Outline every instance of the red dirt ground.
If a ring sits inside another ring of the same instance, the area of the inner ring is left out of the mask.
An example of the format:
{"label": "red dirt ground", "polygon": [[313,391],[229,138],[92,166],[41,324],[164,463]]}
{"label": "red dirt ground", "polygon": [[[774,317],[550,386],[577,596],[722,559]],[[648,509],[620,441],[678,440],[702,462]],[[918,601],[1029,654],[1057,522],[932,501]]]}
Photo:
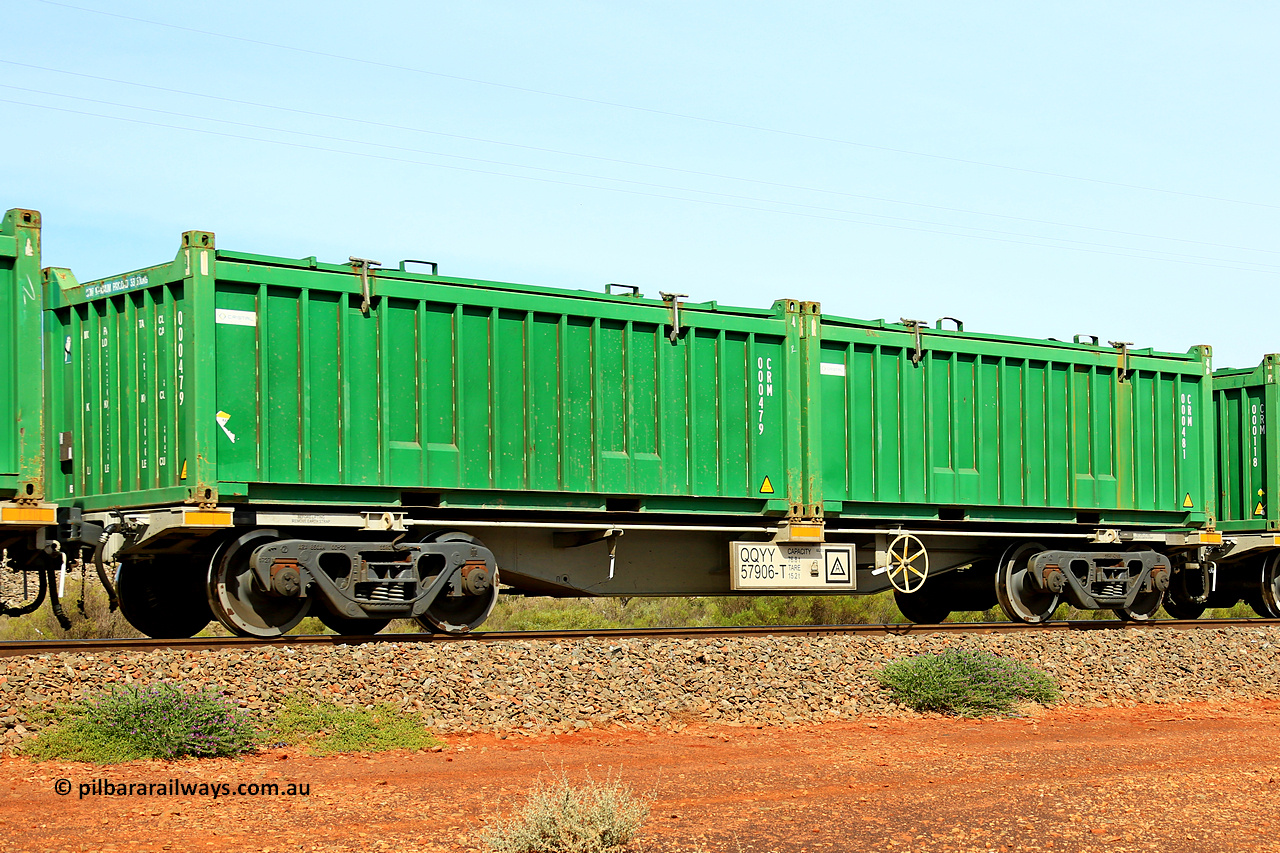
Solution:
{"label": "red dirt ground", "polygon": [[[9,851],[459,851],[480,849],[476,836],[484,821],[517,805],[539,776],[564,771],[572,780],[614,774],[654,798],[650,819],[630,851],[1013,851],[1280,851],[1280,701],[1247,703],[1146,706],[1124,709],[1056,709],[1018,720],[976,721],[936,717],[874,718],[786,729],[691,726],[678,733],[611,729],[566,736],[498,738],[492,735],[449,737],[446,750],[312,757],[297,749],[215,761],[141,762],[107,767],[0,759],[0,848]],[[99,778],[115,784],[145,782],[310,784],[310,796],[79,796],[79,786]],[[54,792],[59,778],[70,781],[69,795]]]}

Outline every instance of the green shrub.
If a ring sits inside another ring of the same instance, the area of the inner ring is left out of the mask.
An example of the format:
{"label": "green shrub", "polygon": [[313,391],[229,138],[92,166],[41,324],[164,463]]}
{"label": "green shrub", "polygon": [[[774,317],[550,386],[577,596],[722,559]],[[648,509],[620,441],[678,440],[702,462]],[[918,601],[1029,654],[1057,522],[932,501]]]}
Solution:
{"label": "green shrub", "polygon": [[148,687],[132,686],[118,687],[70,714],[67,719],[40,733],[23,751],[37,759],[61,759],[108,763],[138,759],[170,759],[184,757],[210,757],[240,754],[250,749],[255,739],[255,731],[249,716],[220,693],[214,691],[186,692],[178,685],[159,682]]}
{"label": "green shrub", "polygon": [[282,709],[264,734],[264,741],[291,744],[304,744],[318,754],[359,751],[382,751],[394,749],[423,749],[441,744],[424,728],[420,718],[393,706],[385,705],[370,709],[347,709],[328,702],[312,700],[296,695],[285,698]]}
{"label": "green shrub", "polygon": [[977,650],[948,650],[941,653],[921,655],[886,665],[878,675],[879,682],[889,690],[894,700],[918,711],[932,711],[967,716],[1010,713],[1019,702],[1054,703],[1059,697],[1059,689],[1045,674],[1022,663]]}
{"label": "green shrub", "polygon": [[[680,627],[727,627],[785,625],[895,623],[904,622],[890,594],[872,596],[742,596],[599,598],[555,599],[505,595],[500,597],[482,630],[495,631],[533,630],[595,630],[613,628]],[[392,625],[391,631],[419,630],[415,624]]]}
{"label": "green shrub", "polygon": [[585,785],[574,787],[563,774],[546,787],[532,789],[523,807],[507,821],[497,820],[488,825],[481,834],[481,840],[497,853],[607,853],[621,849],[636,835],[649,813],[649,801],[636,795],[618,780],[601,784],[588,779]]}

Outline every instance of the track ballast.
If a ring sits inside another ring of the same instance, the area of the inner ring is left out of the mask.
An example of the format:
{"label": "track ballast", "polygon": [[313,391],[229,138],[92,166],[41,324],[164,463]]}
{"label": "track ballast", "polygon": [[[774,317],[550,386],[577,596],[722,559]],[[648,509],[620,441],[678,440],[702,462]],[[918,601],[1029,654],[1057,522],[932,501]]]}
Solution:
{"label": "track ballast", "polygon": [[1237,618],[1232,619],[1160,620],[1129,622],[1114,620],[1086,620],[1049,622],[1030,625],[1012,622],[917,624],[892,624],[670,628],[636,628],[544,631],[486,631],[463,634],[398,633],[365,636],[351,635],[290,635],[270,640],[240,637],[203,637],[162,640],[143,638],[85,639],[0,642],[0,657],[71,652],[147,651],[166,649],[203,650],[236,649],[263,646],[321,646],[451,642],[574,641],[588,639],[669,638],[701,638],[774,635],[791,636],[816,636],[850,634],[909,635],[944,633],[951,634],[976,634],[1053,631],[1162,630],[1199,630],[1251,626],[1280,626],[1280,619]]}

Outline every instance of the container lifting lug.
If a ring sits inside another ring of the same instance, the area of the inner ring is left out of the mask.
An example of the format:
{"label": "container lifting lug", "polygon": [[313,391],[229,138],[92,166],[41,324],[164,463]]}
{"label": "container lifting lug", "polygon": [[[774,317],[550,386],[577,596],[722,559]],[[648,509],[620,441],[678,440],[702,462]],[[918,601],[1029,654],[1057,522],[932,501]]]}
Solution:
{"label": "container lifting lug", "polygon": [[34,478],[23,483],[11,499],[14,504],[21,506],[39,506],[43,500],[43,478]]}
{"label": "container lifting lug", "polygon": [[676,345],[682,328],[680,313],[682,305],[681,300],[687,298],[688,294],[660,292],[660,296],[664,302],[670,303],[671,317],[671,327],[668,337],[672,345]]}
{"label": "container lifting lug", "polygon": [[918,366],[923,356],[922,331],[925,325],[922,321],[904,318],[900,319],[901,324],[908,327],[913,333],[914,337],[914,349],[911,358],[913,365]]}
{"label": "container lifting lug", "polygon": [[381,263],[373,260],[352,256],[348,257],[354,270],[359,276],[361,284],[362,303],[361,310],[364,316],[369,316],[372,297],[370,275],[371,270],[381,267]]}
{"label": "container lifting lug", "polygon": [[399,270],[402,272],[408,272],[407,265],[414,264],[428,266],[432,269],[429,274],[433,276],[439,276],[439,263],[432,261],[414,259],[404,259],[399,262]]}
{"label": "container lifting lug", "polygon": [[1109,341],[1110,346],[1118,350],[1118,365],[1119,369],[1118,380],[1125,383],[1131,373],[1129,365],[1129,352],[1128,347],[1132,345],[1132,342],[1115,341]]}

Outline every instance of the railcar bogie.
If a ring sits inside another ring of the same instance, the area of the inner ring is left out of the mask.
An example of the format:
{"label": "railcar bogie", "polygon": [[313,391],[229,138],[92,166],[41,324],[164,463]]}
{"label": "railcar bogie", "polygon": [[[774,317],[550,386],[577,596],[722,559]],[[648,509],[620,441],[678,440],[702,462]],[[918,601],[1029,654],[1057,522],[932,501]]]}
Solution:
{"label": "railcar bogie", "polygon": [[488,615],[497,597],[497,568],[493,556],[477,538],[454,532],[439,533],[410,544],[397,539],[347,541],[306,537],[307,531],[256,527],[227,536],[208,561],[208,605],[217,620],[236,635],[268,639],[288,633],[311,611],[337,632],[351,634],[374,634],[395,618],[416,619],[436,632],[463,633],[477,627]]}

